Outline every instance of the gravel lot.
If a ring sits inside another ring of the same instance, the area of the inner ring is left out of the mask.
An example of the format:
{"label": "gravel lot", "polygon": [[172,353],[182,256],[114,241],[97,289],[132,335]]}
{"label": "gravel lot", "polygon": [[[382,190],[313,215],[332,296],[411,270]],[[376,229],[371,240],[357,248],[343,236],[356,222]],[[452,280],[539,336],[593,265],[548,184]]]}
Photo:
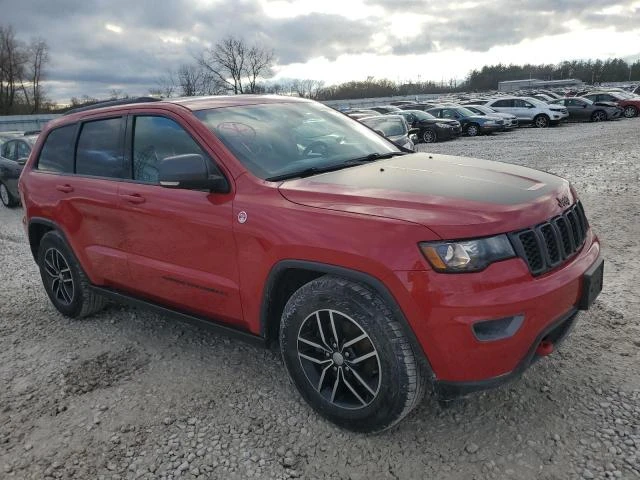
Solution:
{"label": "gravel lot", "polygon": [[433,152],[474,156],[531,166],[567,177],[576,185],[591,223],[603,241],[606,260],[605,288],[592,310],[582,314],[572,334],[555,354],[539,362],[518,381],[500,389],[469,397],[443,410],[429,397],[395,429],[374,437],[344,432],[316,416],[294,390],[277,355],[139,310],[115,305],[93,317],[77,322],[59,316],[47,299],[21,228],[21,209],[0,211],[0,478],[70,478],[87,479],[164,478],[277,479],[281,478],[388,479],[545,479],[640,478],[640,233],[639,210],[640,118],[605,123],[564,125],[546,130],[522,128],[514,132],[418,147]]}

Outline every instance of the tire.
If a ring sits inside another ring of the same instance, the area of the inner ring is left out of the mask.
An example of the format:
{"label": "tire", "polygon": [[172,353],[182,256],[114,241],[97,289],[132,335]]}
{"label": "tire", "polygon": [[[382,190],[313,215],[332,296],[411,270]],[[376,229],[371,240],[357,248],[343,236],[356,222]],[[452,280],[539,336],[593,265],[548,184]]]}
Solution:
{"label": "tire", "polygon": [[73,318],[81,318],[97,312],[103,308],[107,303],[105,298],[93,292],[90,287],[90,282],[61,234],[54,230],[45,234],[40,243],[38,254],[38,264],[46,293],[57,310],[65,316]]}
{"label": "tire", "polygon": [[10,208],[17,206],[18,202],[9,191],[4,183],[0,183],[0,200],[5,207]]}
{"label": "tire", "polygon": [[[280,348],[288,374],[302,396],[319,414],[342,427],[353,431],[370,433],[383,431],[395,425],[419,403],[425,389],[425,379],[417,356],[403,332],[403,328],[384,301],[369,288],[340,277],[326,275],[304,285],[289,298],[283,313],[280,328]],[[361,339],[353,344],[349,343],[357,338]]]}
{"label": "tire", "polygon": [[591,117],[591,121],[595,122],[606,121],[607,119],[607,115],[605,111],[601,110],[597,110],[592,113]]}
{"label": "tire", "polygon": [[478,125],[476,124],[471,124],[467,126],[466,131],[467,135],[471,137],[474,137],[479,135],[480,134],[480,130]]}
{"label": "tire", "polygon": [[540,114],[533,118],[533,123],[536,128],[545,128],[549,127],[550,123],[550,120],[548,116],[543,114]]}
{"label": "tire", "polygon": [[422,138],[425,143],[433,143],[437,142],[437,135],[435,131],[433,130],[427,129],[422,133]]}
{"label": "tire", "polygon": [[638,115],[638,110],[635,106],[631,105],[629,105],[624,108],[623,115],[627,118],[632,118]]}

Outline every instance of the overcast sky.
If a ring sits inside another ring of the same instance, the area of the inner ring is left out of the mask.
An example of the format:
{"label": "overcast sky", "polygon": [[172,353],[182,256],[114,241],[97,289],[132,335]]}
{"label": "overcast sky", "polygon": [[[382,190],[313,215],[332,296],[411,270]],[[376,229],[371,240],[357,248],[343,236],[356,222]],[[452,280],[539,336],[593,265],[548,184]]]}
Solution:
{"label": "overcast sky", "polygon": [[114,87],[132,95],[145,94],[167,70],[192,61],[194,56],[226,35],[232,34],[273,49],[277,58],[276,77],[323,79],[328,84],[371,76],[402,80],[436,80],[461,79],[473,68],[496,63],[552,63],[565,59],[621,57],[637,57],[640,53],[640,0],[542,0],[530,1],[508,0],[451,1],[411,0],[0,0],[1,24],[12,24],[18,37],[26,41],[39,36],[46,40],[50,48],[51,61],[48,71],[48,95],[59,101],[86,94],[104,99]]}

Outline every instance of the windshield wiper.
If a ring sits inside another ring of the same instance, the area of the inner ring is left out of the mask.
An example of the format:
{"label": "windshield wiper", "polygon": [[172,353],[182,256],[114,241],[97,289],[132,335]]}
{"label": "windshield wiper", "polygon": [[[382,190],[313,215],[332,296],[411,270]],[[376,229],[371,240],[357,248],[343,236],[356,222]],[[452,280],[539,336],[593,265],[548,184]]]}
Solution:
{"label": "windshield wiper", "polygon": [[399,156],[408,154],[407,152],[397,151],[399,152],[377,153],[373,153],[365,156],[347,160],[343,164],[350,165],[370,162],[378,160],[391,158],[395,156]]}
{"label": "windshield wiper", "polygon": [[302,178],[332,171],[334,171],[350,167],[356,165],[407,154],[406,152],[391,152],[387,153],[373,153],[366,156],[350,159],[340,163],[324,167],[311,167],[301,170],[274,176],[266,178],[265,180],[275,182],[295,178]]}

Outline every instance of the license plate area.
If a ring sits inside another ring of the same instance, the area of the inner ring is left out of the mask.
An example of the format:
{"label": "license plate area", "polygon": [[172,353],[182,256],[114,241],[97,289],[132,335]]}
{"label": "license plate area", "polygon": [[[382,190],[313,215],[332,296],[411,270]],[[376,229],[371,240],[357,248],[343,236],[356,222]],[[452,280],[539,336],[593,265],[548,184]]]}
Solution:
{"label": "license plate area", "polygon": [[582,293],[578,308],[582,310],[587,310],[593,303],[601,291],[603,284],[604,260],[601,258],[592,266],[587,271],[583,276],[583,284]]}

